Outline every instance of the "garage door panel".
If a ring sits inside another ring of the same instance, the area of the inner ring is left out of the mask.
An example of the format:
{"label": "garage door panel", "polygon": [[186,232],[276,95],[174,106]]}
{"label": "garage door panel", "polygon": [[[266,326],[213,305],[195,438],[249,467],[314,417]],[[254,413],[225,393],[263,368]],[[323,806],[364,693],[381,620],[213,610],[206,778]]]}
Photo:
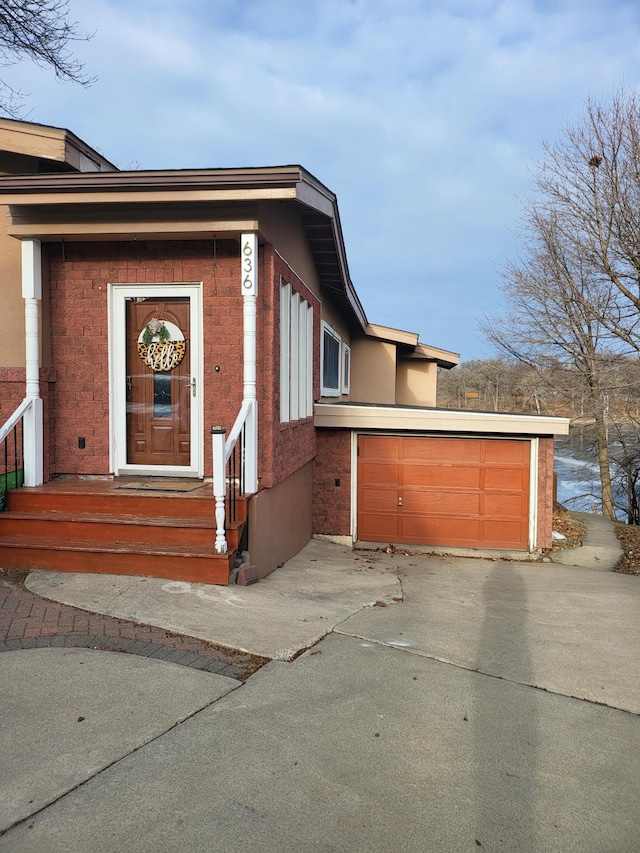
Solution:
{"label": "garage door panel", "polygon": [[527,534],[528,526],[521,522],[502,520],[484,520],[484,532],[483,539],[486,544],[485,547],[506,548],[520,548],[523,537]]}
{"label": "garage door panel", "polygon": [[497,463],[501,464],[510,463],[528,465],[529,459],[530,447],[529,443],[519,440],[485,440],[485,462],[489,464]]}
{"label": "garage door panel", "polygon": [[496,467],[486,467],[484,470],[484,486],[488,489],[499,489],[509,491],[516,491],[521,492],[526,489],[529,479],[529,470],[518,469],[510,467]]}
{"label": "garage door panel", "polygon": [[465,515],[479,516],[480,512],[481,496],[476,492],[463,493],[451,491],[446,492],[429,490],[422,491],[412,490],[402,490],[403,515],[410,513],[453,515],[461,515],[463,509]]}
{"label": "garage door panel", "polygon": [[363,482],[372,485],[396,485],[399,479],[398,464],[394,463],[372,462],[367,461],[362,463],[361,468],[363,475]]}
{"label": "garage door panel", "polygon": [[527,502],[523,499],[522,495],[513,494],[509,495],[503,494],[484,494],[484,516],[489,517],[522,518],[527,512]]}
{"label": "garage door panel", "polygon": [[402,518],[402,523],[399,533],[402,542],[436,545],[451,545],[454,540],[460,547],[471,546],[479,541],[480,533],[480,521],[476,519],[433,517],[429,518],[414,516],[406,516]]}
{"label": "garage door panel", "polygon": [[400,541],[398,537],[399,535],[398,522],[395,515],[381,513],[377,514],[363,513],[359,518],[358,538],[364,541],[383,542],[387,542]]}
{"label": "garage door panel", "polygon": [[368,512],[374,512],[391,513],[396,514],[398,506],[398,493],[396,488],[375,488],[363,487],[360,493],[360,498]]}
{"label": "garage door panel", "polygon": [[480,488],[481,469],[477,467],[452,466],[447,464],[442,466],[432,465],[420,465],[412,463],[401,467],[401,483],[405,486],[427,486],[461,488]]}
{"label": "garage door panel", "polygon": [[448,461],[457,464],[464,462],[480,462],[482,457],[482,442],[474,439],[452,439],[440,438],[436,439],[414,438],[409,437],[402,439],[403,446],[402,457],[405,461],[412,461],[429,460],[440,464]]}
{"label": "garage door panel", "polygon": [[359,441],[357,534],[360,539],[457,547],[527,548],[529,525],[529,464],[531,443],[527,440],[389,436],[361,436]]}
{"label": "garage door panel", "polygon": [[398,459],[401,448],[397,442],[397,437],[393,436],[361,436],[359,444],[361,454],[369,460],[389,460]]}

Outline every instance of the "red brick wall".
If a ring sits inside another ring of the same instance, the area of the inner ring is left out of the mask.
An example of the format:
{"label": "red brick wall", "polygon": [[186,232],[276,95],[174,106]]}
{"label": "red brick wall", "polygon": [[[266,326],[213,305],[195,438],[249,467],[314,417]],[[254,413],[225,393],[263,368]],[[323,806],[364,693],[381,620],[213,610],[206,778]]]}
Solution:
{"label": "red brick wall", "polygon": [[554,447],[553,438],[539,438],[538,467],[538,505],[537,548],[549,548],[552,544],[553,516],[553,481]]}
{"label": "red brick wall", "polygon": [[[213,241],[129,242],[65,244],[64,254],[59,246],[50,247],[50,286],[51,290],[52,360],[58,376],[54,394],[55,424],[52,451],[52,472],[64,474],[106,474],[109,470],[109,420],[107,322],[107,283],[160,283],[203,282],[204,298],[204,351],[205,373],[204,424],[205,473],[211,474],[211,446],[208,436],[209,424],[222,424],[230,429],[241,404],[242,390],[242,301],[239,284],[239,245],[233,242],[218,243],[214,257]],[[78,449],[78,436],[86,437],[86,449]]]}
{"label": "red brick wall", "polygon": [[258,378],[259,409],[261,448],[259,476],[263,486],[270,487],[282,481],[315,457],[316,451],[316,431],[311,417],[288,423],[280,423],[280,280],[291,284],[292,290],[313,306],[314,399],[318,399],[320,392],[320,303],[313,293],[308,289],[280,256],[268,245],[264,250],[264,267],[261,304],[262,318],[258,330],[258,350],[262,357]]}
{"label": "red brick wall", "polygon": [[[213,241],[142,241],[134,242],[81,243],[50,246],[50,301],[52,333],[52,361],[58,377],[53,400],[56,415],[52,435],[52,473],[92,475],[109,473],[109,418],[107,320],[109,283],[161,283],[204,282],[204,442],[205,476],[212,475],[210,425],[221,424],[229,431],[241,406],[243,381],[243,307],[240,289],[239,244],[232,240],[217,244],[214,258]],[[320,394],[320,303],[271,246],[261,246],[259,260],[257,358],[257,388],[259,407],[259,478],[264,487],[276,485],[315,457],[316,441],[312,417],[285,424],[280,423],[279,377],[280,373],[280,277],[314,307],[314,399]],[[85,437],[85,449],[78,449],[78,437]]]}
{"label": "red brick wall", "polygon": [[[324,430],[318,430],[317,439],[317,452],[314,469],[313,506],[313,530],[314,534],[349,535],[351,531],[351,432],[347,430]],[[336,479],[340,479],[340,485],[336,486]]]}

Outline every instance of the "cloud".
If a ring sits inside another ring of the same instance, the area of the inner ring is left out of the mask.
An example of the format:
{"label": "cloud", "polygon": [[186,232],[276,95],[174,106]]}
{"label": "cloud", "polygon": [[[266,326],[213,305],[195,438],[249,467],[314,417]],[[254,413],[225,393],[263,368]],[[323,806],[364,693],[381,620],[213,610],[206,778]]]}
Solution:
{"label": "cloud", "polygon": [[178,3],[161,0],[92,0],[91,4],[76,1],[71,10],[83,29],[97,32],[91,43],[78,43],[76,51],[99,81],[89,90],[55,84],[51,75],[25,63],[6,71],[31,94],[32,120],[66,126],[122,164],[138,159],[144,167],[231,166],[301,163],[338,194],[351,273],[370,319],[419,331],[423,340],[473,356],[486,354],[486,347],[475,331],[475,317],[498,302],[497,268],[515,249],[513,234],[521,199],[531,191],[530,172],[543,137],[554,138],[567,120],[578,118],[586,97],[607,95],[623,81],[632,89],[640,83],[640,8],[636,3],[599,0],[363,0],[188,0]]}

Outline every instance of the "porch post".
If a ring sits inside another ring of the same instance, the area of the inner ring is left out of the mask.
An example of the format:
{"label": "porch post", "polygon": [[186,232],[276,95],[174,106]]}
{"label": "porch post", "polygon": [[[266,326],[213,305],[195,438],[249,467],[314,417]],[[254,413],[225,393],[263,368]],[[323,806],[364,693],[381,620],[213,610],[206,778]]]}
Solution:
{"label": "porch post", "polygon": [[26,388],[26,398],[30,400],[31,404],[24,416],[24,484],[29,487],[43,484],[43,404],[40,395],[40,355],[39,336],[40,302],[42,298],[41,243],[36,239],[22,240],[22,294],[25,301]]}
{"label": "porch post", "polygon": [[246,421],[244,449],[244,487],[247,493],[257,492],[258,483],[258,416],[257,405],[257,349],[256,345],[257,323],[257,303],[258,281],[257,265],[258,261],[258,239],[255,233],[241,234],[241,272],[243,303],[244,359],[243,369],[244,373],[243,402],[251,402],[251,408]]}
{"label": "porch post", "polygon": [[228,548],[225,533],[225,508],[226,486],[225,441],[225,428],[221,426],[212,426],[210,430],[212,437],[213,475],[213,489],[215,501],[216,535],[214,549],[216,554],[226,554]]}

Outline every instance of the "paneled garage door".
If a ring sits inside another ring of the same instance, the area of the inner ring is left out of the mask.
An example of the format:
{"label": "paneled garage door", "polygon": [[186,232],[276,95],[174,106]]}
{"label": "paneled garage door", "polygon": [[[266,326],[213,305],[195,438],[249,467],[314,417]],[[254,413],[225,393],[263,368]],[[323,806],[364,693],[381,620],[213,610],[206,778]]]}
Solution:
{"label": "paneled garage door", "polygon": [[362,541],[465,547],[528,549],[530,442],[521,440],[360,435],[358,441],[357,538]]}

